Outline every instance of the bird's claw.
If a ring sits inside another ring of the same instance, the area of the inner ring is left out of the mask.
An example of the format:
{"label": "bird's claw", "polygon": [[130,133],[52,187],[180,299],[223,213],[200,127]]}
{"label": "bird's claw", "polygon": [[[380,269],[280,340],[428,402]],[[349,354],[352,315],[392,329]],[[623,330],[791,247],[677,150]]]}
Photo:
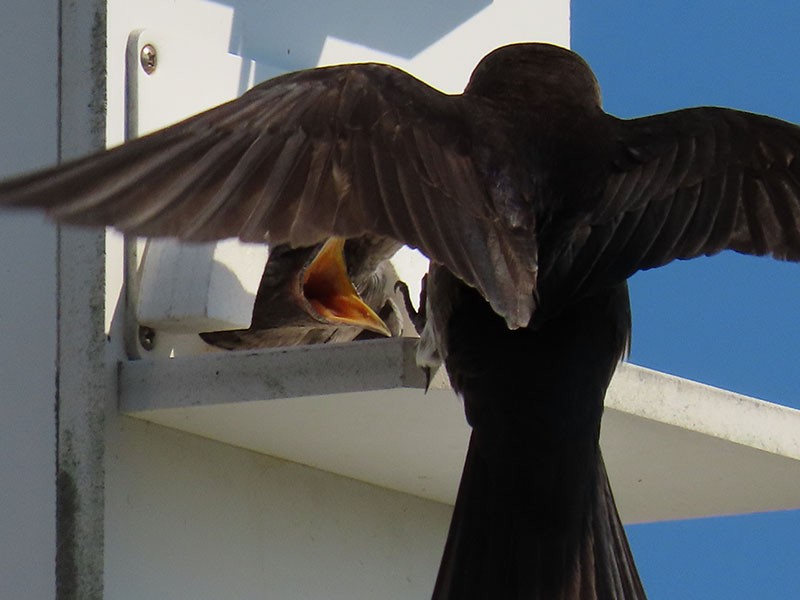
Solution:
{"label": "bird's claw", "polygon": [[419,300],[419,309],[416,310],[410,297],[410,292],[407,284],[403,280],[398,280],[394,286],[394,292],[399,293],[402,298],[406,312],[418,335],[421,335],[426,323],[427,318],[426,314],[427,286],[427,274],[421,279],[421,288]]}

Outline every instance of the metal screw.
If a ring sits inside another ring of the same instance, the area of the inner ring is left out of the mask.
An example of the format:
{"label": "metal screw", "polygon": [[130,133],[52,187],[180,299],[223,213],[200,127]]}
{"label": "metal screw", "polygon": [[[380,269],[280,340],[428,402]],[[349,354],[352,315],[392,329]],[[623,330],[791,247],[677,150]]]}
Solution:
{"label": "metal screw", "polygon": [[151,44],[145,44],[140,51],[140,63],[145,73],[149,75],[155,71],[157,66],[157,52],[155,47]]}
{"label": "metal screw", "polygon": [[156,332],[151,328],[144,326],[140,326],[138,332],[139,341],[142,347],[146,351],[150,351],[154,348],[155,342]]}

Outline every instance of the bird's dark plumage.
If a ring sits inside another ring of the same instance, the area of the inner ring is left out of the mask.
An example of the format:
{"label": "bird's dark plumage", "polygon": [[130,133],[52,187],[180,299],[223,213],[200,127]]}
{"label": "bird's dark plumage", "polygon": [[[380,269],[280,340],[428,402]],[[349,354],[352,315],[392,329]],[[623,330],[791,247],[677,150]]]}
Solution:
{"label": "bird's dark plumage", "polygon": [[431,304],[450,306],[443,344],[447,369],[454,387],[463,396],[467,417],[473,429],[451,528],[433,598],[483,599],[488,598],[584,599],[640,598],[644,596],[611,493],[599,448],[600,421],[606,387],[626,347],[631,326],[626,284],[618,284],[571,305],[537,329],[523,328],[511,332],[478,294],[440,267],[430,273]]}
{"label": "bird's dark plumage", "polygon": [[728,109],[697,108],[630,120],[620,120],[602,111],[598,84],[585,61],[568,50],[544,44],[518,44],[497,49],[479,63],[463,95],[445,96],[397,69],[369,63],[290,73],[257,86],[239,99],[122,147],[0,185],[0,204],[39,207],[63,222],[115,226],[132,234],[202,240],[231,237],[307,248],[332,237],[380,236],[418,247],[432,259],[424,333],[429,350],[444,362],[474,430],[434,598],[630,599],[644,596],[607,481],[598,442],[603,396],[630,333],[626,278],[636,271],[726,249],[800,260],[800,127],[773,119]]}

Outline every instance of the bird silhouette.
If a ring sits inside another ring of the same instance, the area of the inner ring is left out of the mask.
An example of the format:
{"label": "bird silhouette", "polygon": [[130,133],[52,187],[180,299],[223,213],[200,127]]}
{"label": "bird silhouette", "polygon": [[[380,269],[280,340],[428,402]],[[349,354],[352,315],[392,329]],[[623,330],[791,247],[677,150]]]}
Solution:
{"label": "bird silhouette", "polygon": [[546,44],[526,43],[500,47],[480,61],[462,95],[445,95],[396,68],[375,64],[344,65],[287,74],[258,85],[238,99],[118,148],[0,184],[0,204],[44,209],[59,222],[114,226],[127,233],[202,241],[231,237],[295,248],[315,247],[332,237],[388,239],[418,248],[431,259],[419,363],[429,366],[441,360],[464,404],[472,431],[462,479],[433,597],[437,599],[627,599],[645,597],[611,493],[598,443],[605,391],[631,336],[626,280],[633,272],[727,249],[797,261],[800,253],[800,128],[770,117],[705,106],[625,121],[603,112],[598,84],[589,66],[572,51]]}

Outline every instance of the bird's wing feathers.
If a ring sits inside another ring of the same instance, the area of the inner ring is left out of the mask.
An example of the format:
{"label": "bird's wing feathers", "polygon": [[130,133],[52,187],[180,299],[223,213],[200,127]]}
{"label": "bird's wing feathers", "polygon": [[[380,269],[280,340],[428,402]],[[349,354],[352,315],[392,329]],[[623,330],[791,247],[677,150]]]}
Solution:
{"label": "bird's wing feathers", "polygon": [[510,232],[473,159],[478,134],[461,115],[462,96],[446,96],[397,69],[382,65],[366,64],[326,68],[289,74],[261,84],[238,99],[149,136],[134,140],[115,149],[0,185],[0,204],[43,207],[59,221],[91,225],[112,225],[128,233],[145,236],[171,236],[195,242],[238,236],[241,240],[309,246],[331,236],[357,237],[366,234],[387,236],[417,248],[480,290],[512,327],[526,324],[531,315],[536,274],[535,255]]}
{"label": "bird's wing feathers", "polygon": [[551,263],[555,271],[569,274],[571,292],[587,291],[595,286],[620,281],[638,270],[660,266],[671,261],[718,253],[725,249],[789,260],[800,260],[800,159],[800,127],[764,116],[727,109],[705,107],[683,110],[631,120],[611,119],[615,138],[607,182],[594,209],[582,215],[572,231],[573,241],[561,244],[557,257]]}

